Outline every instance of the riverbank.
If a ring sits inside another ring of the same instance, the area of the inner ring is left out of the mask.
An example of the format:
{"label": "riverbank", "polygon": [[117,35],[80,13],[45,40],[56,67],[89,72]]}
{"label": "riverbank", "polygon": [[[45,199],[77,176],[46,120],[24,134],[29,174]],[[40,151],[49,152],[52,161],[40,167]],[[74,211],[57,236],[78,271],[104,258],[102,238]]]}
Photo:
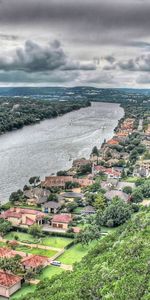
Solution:
{"label": "riverbank", "polygon": [[1,184],[0,189],[0,199],[2,202],[6,202],[12,192],[24,186],[32,176],[38,175],[42,178],[58,171],[70,168],[74,159],[83,157],[87,158],[90,156],[92,149],[95,145],[99,148],[105,139],[110,139],[114,133],[114,129],[117,125],[120,118],[125,114],[119,104],[99,103],[92,103],[92,106],[75,111],[54,119],[43,121],[39,124],[32,126],[25,127],[21,130],[10,132],[0,137],[0,180]]}
{"label": "riverbank", "polygon": [[52,101],[41,99],[43,100],[36,100],[31,98],[25,97],[24,98],[18,97],[12,97],[8,98],[2,97],[0,99],[0,116],[1,114],[0,123],[0,135],[10,131],[21,129],[25,126],[35,124],[43,120],[48,119],[55,118],[59,116],[63,115],[69,112],[82,108],[87,107],[91,105],[90,101],[85,100],[81,101],[81,100],[71,101],[65,100],[67,101]]}

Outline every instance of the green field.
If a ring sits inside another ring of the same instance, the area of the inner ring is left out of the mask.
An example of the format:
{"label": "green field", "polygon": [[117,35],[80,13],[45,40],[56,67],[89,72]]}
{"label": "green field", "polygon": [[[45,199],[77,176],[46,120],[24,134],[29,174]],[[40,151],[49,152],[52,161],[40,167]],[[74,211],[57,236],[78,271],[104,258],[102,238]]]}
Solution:
{"label": "green field", "polygon": [[4,238],[10,240],[14,240],[15,238],[15,236],[17,236],[19,241],[29,243],[27,242],[34,243],[38,242],[38,240],[36,239],[31,235],[30,234],[16,231],[12,231],[10,232],[7,234],[6,234]]}
{"label": "green field", "polygon": [[52,276],[57,275],[58,275],[64,271],[62,268],[55,266],[49,266],[45,267],[42,271],[41,274],[36,277],[38,279],[42,280],[47,277],[48,278],[50,279]]}
{"label": "green field", "polygon": [[6,234],[4,238],[10,240],[14,240],[15,238],[15,236],[17,236],[19,241],[27,243],[36,243],[47,246],[59,248],[63,248],[67,245],[72,242],[72,240],[71,238],[59,237],[51,236],[38,239],[33,237],[31,234],[21,232],[13,231],[7,234]]}
{"label": "green field", "polygon": [[88,245],[84,245],[84,246],[80,244],[77,244],[73,246],[67,250],[66,249],[65,253],[60,256],[58,260],[63,263],[66,264],[70,264],[70,265],[76,262],[79,262],[88,252],[97,242],[98,241],[95,241],[93,242]]}
{"label": "green field", "polygon": [[40,255],[50,257],[54,256],[57,252],[53,250],[42,249],[36,248],[31,248],[27,246],[23,245],[18,245],[16,248],[17,251],[21,251],[26,253]]}
{"label": "green field", "polygon": [[23,284],[21,289],[19,290],[10,297],[10,300],[16,300],[20,298],[21,297],[25,296],[27,293],[34,292],[35,288],[36,290],[36,285]]}

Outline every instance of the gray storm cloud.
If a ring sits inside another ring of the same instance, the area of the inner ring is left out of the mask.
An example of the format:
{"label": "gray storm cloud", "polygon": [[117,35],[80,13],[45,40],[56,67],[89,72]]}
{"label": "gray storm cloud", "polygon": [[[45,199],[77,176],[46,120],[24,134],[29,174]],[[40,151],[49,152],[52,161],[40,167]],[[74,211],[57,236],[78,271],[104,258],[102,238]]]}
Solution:
{"label": "gray storm cloud", "polygon": [[13,51],[6,55],[0,55],[0,70],[8,71],[17,70],[21,70],[27,72],[41,72],[57,70],[57,69],[66,71],[69,70],[95,70],[96,68],[94,64],[90,63],[81,63],[78,61],[72,60],[67,56],[62,48],[60,43],[58,40],[54,40],[52,43],[48,43],[46,46],[42,46],[28,39],[23,47],[18,47]]}

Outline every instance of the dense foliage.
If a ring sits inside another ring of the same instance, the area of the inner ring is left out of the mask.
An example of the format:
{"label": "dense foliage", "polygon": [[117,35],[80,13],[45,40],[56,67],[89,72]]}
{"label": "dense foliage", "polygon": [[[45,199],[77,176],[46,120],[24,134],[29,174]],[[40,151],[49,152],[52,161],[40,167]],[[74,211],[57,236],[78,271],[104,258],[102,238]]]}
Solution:
{"label": "dense foliage", "polygon": [[34,293],[21,298],[23,300],[39,300],[43,299],[48,300],[90,300],[94,299],[125,300],[149,300],[149,281],[150,277],[149,272],[149,266],[148,262],[150,255],[150,250],[149,246],[150,242],[150,210],[147,209],[140,212],[130,221],[114,233],[110,234],[101,240],[97,241],[97,244],[80,263],[76,265],[73,272],[67,272],[55,277],[50,280],[46,279],[38,285]]}
{"label": "dense foliage", "polygon": [[25,125],[33,124],[41,120],[56,117],[60,115],[64,114],[73,110],[76,110],[90,105],[89,101],[61,101],[38,100],[30,98],[19,98],[13,97],[9,98],[1,97],[0,100],[0,134],[4,133],[4,132],[13,130],[21,128]]}

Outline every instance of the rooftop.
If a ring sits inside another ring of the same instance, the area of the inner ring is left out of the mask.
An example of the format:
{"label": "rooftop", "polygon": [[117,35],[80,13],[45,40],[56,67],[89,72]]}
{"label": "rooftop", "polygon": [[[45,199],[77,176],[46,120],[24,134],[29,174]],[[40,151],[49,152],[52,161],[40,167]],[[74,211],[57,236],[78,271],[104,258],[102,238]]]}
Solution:
{"label": "rooftop", "polygon": [[0,271],[0,285],[6,287],[10,287],[17,283],[21,281],[22,278],[18,276],[11,274],[7,272],[5,272],[1,270]]}
{"label": "rooftop", "polygon": [[43,256],[36,255],[32,255],[32,256],[25,258],[22,260],[22,264],[26,267],[31,268],[39,268],[37,267],[41,266],[45,265],[48,260],[48,258]]}
{"label": "rooftop", "polygon": [[72,218],[70,214],[57,214],[59,215],[55,215],[52,220],[52,222],[55,222],[58,223],[56,222],[61,223],[68,223],[73,220],[72,219]]}

